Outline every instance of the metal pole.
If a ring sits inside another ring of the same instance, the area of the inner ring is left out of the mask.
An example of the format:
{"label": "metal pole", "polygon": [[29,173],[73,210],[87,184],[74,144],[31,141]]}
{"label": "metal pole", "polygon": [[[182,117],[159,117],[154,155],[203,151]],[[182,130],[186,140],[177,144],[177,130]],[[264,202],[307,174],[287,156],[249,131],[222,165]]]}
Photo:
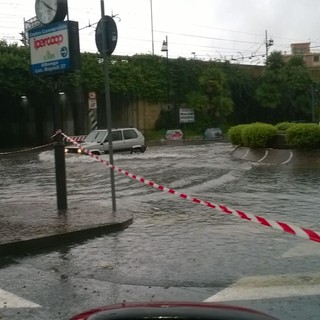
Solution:
{"label": "metal pole", "polygon": [[167,66],[166,67],[167,71],[166,69],[167,77],[167,102],[169,106],[169,99],[170,101],[169,94],[169,65],[168,50],[169,46],[168,48],[168,36],[166,36],[165,45],[166,43],[166,62]]}
{"label": "metal pole", "polygon": [[314,85],[311,86],[312,103],[312,121],[314,124],[315,120],[315,92]]}
{"label": "metal pole", "polygon": [[53,94],[54,94],[54,126],[56,133],[57,133],[55,137],[56,141],[54,145],[55,170],[56,180],[57,204],[58,210],[67,210],[67,202],[66,179],[66,169],[65,160],[64,143],[62,139],[62,135],[56,132],[60,131],[58,130],[62,131],[62,127],[61,112],[59,100],[59,80],[57,77],[55,80],[55,86]]}
{"label": "metal pole", "polygon": [[66,181],[66,176],[65,157],[65,153],[64,149],[65,146],[63,142],[57,138],[57,142],[54,145],[55,164],[56,180],[57,202],[57,206],[58,210],[66,210],[67,208],[67,202]]}
{"label": "metal pole", "polygon": [[[106,26],[105,27],[106,22],[104,6],[104,0],[101,0],[101,8],[102,30],[102,53],[104,64],[105,88],[106,111],[107,121],[107,125],[109,140],[108,138],[109,160],[112,167],[114,162],[113,159],[112,133],[111,110],[110,90],[109,83],[109,79],[108,60],[107,49]],[[112,202],[112,208],[113,212],[116,212],[116,203],[115,188],[114,169],[110,168],[110,180],[111,184]]]}
{"label": "metal pole", "polygon": [[265,38],[266,52],[266,62],[268,58],[268,41],[267,34],[267,30],[265,30]]}
{"label": "metal pole", "polygon": [[67,21],[69,21],[69,13],[68,0],[66,5],[67,7]]}
{"label": "metal pole", "polygon": [[152,0],[150,0],[150,4],[151,16],[151,28],[152,44],[152,55],[154,55],[154,42],[153,27],[153,13]]}

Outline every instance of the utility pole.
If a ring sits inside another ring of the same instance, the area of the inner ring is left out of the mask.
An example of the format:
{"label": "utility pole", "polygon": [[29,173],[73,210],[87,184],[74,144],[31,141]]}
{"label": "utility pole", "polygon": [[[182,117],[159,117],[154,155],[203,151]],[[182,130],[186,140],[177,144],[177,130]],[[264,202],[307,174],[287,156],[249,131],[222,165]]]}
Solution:
{"label": "utility pole", "polygon": [[268,58],[268,53],[269,47],[271,47],[274,43],[275,42],[271,39],[268,39],[267,32],[267,30],[265,30],[265,37],[266,53],[266,63]]}

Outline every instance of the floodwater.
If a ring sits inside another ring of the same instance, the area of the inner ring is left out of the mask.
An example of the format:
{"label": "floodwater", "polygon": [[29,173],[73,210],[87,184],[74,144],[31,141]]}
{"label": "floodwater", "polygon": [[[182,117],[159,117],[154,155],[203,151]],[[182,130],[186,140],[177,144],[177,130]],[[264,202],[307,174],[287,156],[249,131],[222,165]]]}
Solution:
{"label": "floodwater", "polygon": [[[191,144],[171,146],[166,145],[149,147],[145,154],[114,154],[114,165],[138,176],[196,198],[265,217],[270,219],[287,221],[307,227],[320,227],[318,218],[320,186],[319,182],[320,168],[310,167],[275,166],[255,164],[231,158],[230,153],[232,147],[227,143],[208,143],[204,144]],[[0,176],[1,200],[7,200],[11,202],[32,201],[49,201],[56,198],[54,163],[54,155],[52,150],[36,153],[26,153],[0,156]],[[225,220],[222,213],[182,199],[175,195],[163,192],[116,172],[115,183],[117,208],[131,211],[138,214],[151,214],[166,215],[175,220],[179,214],[201,217],[204,212],[211,214],[216,221]],[[77,201],[92,201],[107,205],[111,203],[110,169],[105,165],[87,156],[67,155],[66,160],[68,200]],[[110,156],[106,155],[101,157],[108,162]]]}
{"label": "floodwater", "polygon": [[[228,143],[213,143],[153,146],[142,154],[114,154],[114,166],[135,175],[200,200],[206,201],[276,221],[280,221],[320,232],[319,210],[320,206],[320,168],[262,165],[234,159],[229,155],[232,148]],[[144,260],[144,254],[154,251],[170,257],[183,248],[192,254],[218,247],[228,264],[235,263],[248,247],[254,246],[259,255],[270,254],[270,248],[278,249],[285,245],[289,250],[291,242],[301,238],[256,224],[191,201],[158,189],[130,178],[123,174],[115,171],[115,183],[117,211],[132,212],[135,222],[126,230],[116,236],[129,254],[123,256],[126,265],[132,267],[132,263]],[[48,201],[55,203],[56,194],[53,150],[0,158],[1,192],[1,200],[13,202]],[[97,202],[111,210],[110,168],[88,156],[67,155],[66,160],[68,201],[92,203],[92,211]],[[103,251],[106,255],[108,236],[101,242],[97,240],[88,241],[85,248],[97,253]],[[237,273],[255,267],[255,263],[238,267]],[[230,246],[235,252],[231,258],[226,246]],[[80,246],[79,255],[87,251]],[[102,159],[108,161],[110,156],[106,155]],[[205,255],[201,258],[204,263],[207,259]],[[178,278],[185,278],[182,272]]]}
{"label": "floodwater", "polygon": [[[244,276],[267,276],[318,272],[319,261],[318,244],[286,233],[246,221],[154,188],[116,172],[115,183],[117,209],[132,212],[135,220],[130,227],[121,232],[96,238],[64,249],[18,259],[19,269],[9,267],[0,271],[6,290],[21,290],[21,280],[15,284],[16,272],[20,274],[31,274],[38,289],[29,292],[31,300],[49,308],[33,311],[34,319],[47,318],[57,312],[65,315],[100,305],[114,303],[125,300],[192,300],[201,301],[233,284]],[[320,207],[320,168],[260,165],[232,158],[230,154],[232,148],[227,142],[152,146],[143,154],[114,154],[115,166],[143,178],[192,197],[262,217],[320,231],[319,211]],[[55,203],[55,179],[53,150],[0,156],[0,201],[17,202],[49,201]],[[93,211],[96,203],[111,208],[110,170],[106,165],[87,156],[67,155],[66,162],[68,202],[91,202]],[[317,295],[312,299],[307,296],[296,300],[278,300],[271,305],[265,300],[259,304],[246,302],[241,305],[251,307],[260,306],[260,309],[286,320],[304,318],[303,306],[308,304],[309,319],[317,319],[319,312]],[[55,285],[57,279],[64,279],[62,288],[60,282]],[[289,251],[302,245],[299,251]],[[109,161],[109,156],[105,155],[102,159]]]}

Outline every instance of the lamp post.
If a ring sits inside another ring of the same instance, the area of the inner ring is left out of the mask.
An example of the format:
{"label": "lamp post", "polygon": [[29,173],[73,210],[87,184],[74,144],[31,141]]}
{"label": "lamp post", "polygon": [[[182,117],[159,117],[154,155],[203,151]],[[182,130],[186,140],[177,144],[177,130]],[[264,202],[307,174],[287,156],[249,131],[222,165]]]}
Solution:
{"label": "lamp post", "polygon": [[152,0],[150,0],[150,4],[151,18],[151,29],[152,45],[152,55],[154,55],[154,39],[153,24],[153,11]]}
{"label": "lamp post", "polygon": [[166,35],[166,40],[163,40],[162,46],[161,49],[162,52],[166,52],[166,56],[168,60],[168,38]]}
{"label": "lamp post", "polygon": [[168,38],[166,35],[166,40],[163,40],[162,46],[161,49],[162,52],[166,52],[166,58],[167,68],[166,72],[167,76],[167,102],[169,105],[169,67],[168,50]]}

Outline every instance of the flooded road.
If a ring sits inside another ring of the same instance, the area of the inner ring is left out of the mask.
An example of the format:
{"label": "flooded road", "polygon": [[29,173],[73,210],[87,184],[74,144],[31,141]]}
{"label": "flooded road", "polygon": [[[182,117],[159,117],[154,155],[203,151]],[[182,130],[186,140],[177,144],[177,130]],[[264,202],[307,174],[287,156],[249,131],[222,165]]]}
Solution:
{"label": "flooded road", "polygon": [[[73,313],[104,304],[126,301],[174,300],[219,301],[260,309],[285,320],[294,319],[303,319],[306,314],[303,308],[308,302],[308,319],[316,319],[319,313],[320,283],[319,267],[320,255],[319,244],[233,217],[148,186],[115,172],[117,209],[132,212],[134,216],[134,223],[124,231],[51,252],[15,259],[13,264],[0,269],[1,288],[27,298],[42,307],[28,310],[31,319],[65,319]],[[320,207],[320,168],[281,166],[263,166],[230,158],[232,148],[228,143],[215,143],[149,147],[144,154],[114,154],[115,165],[136,175],[193,197],[278,221],[283,221],[318,231],[320,227],[319,211]],[[55,201],[55,180],[53,151],[0,157],[1,200],[10,202]],[[111,209],[111,198],[109,168],[87,156],[68,155],[66,160],[68,200],[94,203],[100,203]],[[4,316],[10,315],[11,319],[19,319],[16,309],[2,311]],[[272,295],[262,288],[273,288]],[[60,316],[54,318],[54,314],[59,312]]]}

